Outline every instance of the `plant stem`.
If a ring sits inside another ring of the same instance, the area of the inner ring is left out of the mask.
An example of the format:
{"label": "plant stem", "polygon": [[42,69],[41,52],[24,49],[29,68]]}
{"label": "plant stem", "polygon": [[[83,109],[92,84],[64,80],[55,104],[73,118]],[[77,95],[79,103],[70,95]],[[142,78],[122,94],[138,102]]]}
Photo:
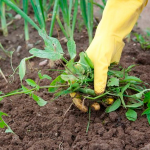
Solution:
{"label": "plant stem", "polygon": [[83,97],[85,98],[93,100],[100,98],[108,94],[108,92],[105,93],[95,97],[91,97],[85,96]]}
{"label": "plant stem", "polygon": [[[21,94],[31,92],[35,90],[37,90],[37,88],[34,88],[29,90],[18,92],[12,93],[2,96],[0,96],[0,100],[3,100],[1,98],[9,97],[9,96]],[[39,87],[39,89],[48,88],[62,87],[68,87],[68,85],[59,85],[55,86],[43,86]]]}
{"label": "plant stem", "polygon": [[87,127],[86,132],[87,134],[89,129],[91,117],[91,107],[89,107],[89,117],[88,124]]}

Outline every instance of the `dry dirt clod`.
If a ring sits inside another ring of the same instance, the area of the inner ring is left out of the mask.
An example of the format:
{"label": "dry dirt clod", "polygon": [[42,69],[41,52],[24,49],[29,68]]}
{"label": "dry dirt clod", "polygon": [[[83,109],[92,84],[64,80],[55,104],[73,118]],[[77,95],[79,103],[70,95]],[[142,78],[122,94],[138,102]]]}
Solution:
{"label": "dry dirt clod", "polygon": [[17,53],[21,53],[20,52],[22,48],[22,46],[18,46],[16,50]]}
{"label": "dry dirt clod", "polygon": [[35,46],[33,44],[29,43],[26,45],[27,50],[29,50],[33,48]]}
{"label": "dry dirt clod", "polygon": [[21,19],[21,15],[17,14],[14,18],[17,20],[20,20]]}
{"label": "dry dirt clod", "polygon": [[47,65],[48,61],[47,59],[42,61],[39,63],[39,66],[43,66]]}

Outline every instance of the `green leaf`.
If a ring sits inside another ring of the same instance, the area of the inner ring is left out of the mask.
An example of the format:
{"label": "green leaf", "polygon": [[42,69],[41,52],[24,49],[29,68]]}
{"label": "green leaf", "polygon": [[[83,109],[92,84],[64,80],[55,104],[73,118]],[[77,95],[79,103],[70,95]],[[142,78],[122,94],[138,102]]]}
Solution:
{"label": "green leaf", "polygon": [[42,79],[41,69],[38,73],[39,78]]}
{"label": "green leaf", "polygon": [[9,133],[7,132],[11,133],[14,133],[11,129],[3,119],[2,116],[5,115],[3,116],[8,116],[6,113],[0,112],[0,128],[3,128],[7,127],[6,131],[4,132]]}
{"label": "green leaf", "polygon": [[[25,94],[31,94],[33,92],[30,91],[29,93],[29,89],[22,85],[22,90],[23,90]],[[27,91],[28,91],[28,92],[27,93]]]}
{"label": "green leaf", "polygon": [[127,76],[127,78],[126,76],[124,80],[121,80],[121,82],[131,82],[129,83],[136,82],[144,82],[138,78],[134,76]]}
{"label": "green leaf", "polygon": [[5,133],[14,133],[11,128],[7,125],[7,130],[6,128]]}
{"label": "green leaf", "polygon": [[50,50],[45,49],[47,50],[42,50],[34,48],[33,48],[28,52],[31,54],[32,54],[37,57],[41,58],[45,58],[53,60],[58,60],[62,58],[62,54],[59,53],[55,51],[48,49]]}
{"label": "green leaf", "polygon": [[130,86],[130,83],[129,83],[126,85],[122,88],[121,87],[121,91],[122,95]]}
{"label": "green leaf", "polygon": [[128,105],[126,105],[126,107],[133,108],[137,108],[143,105],[143,102],[141,102],[137,103]]}
{"label": "green leaf", "polygon": [[40,97],[34,94],[32,94],[32,98],[36,101],[39,106],[45,106],[47,103],[48,102],[44,100]]}
{"label": "green leaf", "polygon": [[0,95],[4,94],[2,93],[4,92],[0,91]]}
{"label": "green leaf", "polygon": [[149,114],[150,114],[150,108],[147,108],[142,114],[142,115]]}
{"label": "green leaf", "polygon": [[108,87],[111,86],[119,86],[119,79],[117,78],[110,78],[108,81],[107,85]]}
{"label": "green leaf", "polygon": [[36,87],[37,85],[34,80],[30,79],[28,79],[24,80],[28,83],[27,84],[33,87]]}
{"label": "green leaf", "polygon": [[86,52],[85,51],[85,56],[84,56],[86,61],[91,68],[94,69],[94,66],[91,60],[88,56]]}
{"label": "green leaf", "polygon": [[126,111],[126,116],[128,120],[133,121],[135,121],[137,118],[137,114],[134,110],[130,109],[128,109],[127,113]]}
{"label": "green leaf", "polygon": [[45,43],[47,49],[51,49],[49,50],[57,52],[61,54],[63,53],[63,50],[59,41],[55,38],[48,36],[42,29],[41,31],[40,29],[39,34],[43,39]]}
{"label": "green leaf", "polygon": [[150,92],[148,92],[143,96],[145,96],[144,101],[144,103],[150,103]]}
{"label": "green leaf", "polygon": [[49,76],[45,74],[42,76],[42,79],[46,79],[50,80],[53,79]]}
{"label": "green leaf", "polygon": [[129,72],[130,72],[132,68],[136,66],[135,64],[133,65],[131,65],[124,71]]}
{"label": "green leaf", "polygon": [[64,81],[76,81],[78,79],[73,75],[66,75],[62,74],[61,77]]}
{"label": "green leaf", "polygon": [[26,71],[26,62],[25,58],[23,59],[22,59],[19,65],[19,76],[21,81],[22,81],[25,75]]}
{"label": "green leaf", "polygon": [[68,52],[69,52],[71,59],[75,58],[76,54],[76,45],[74,40],[73,39],[69,39],[69,41],[67,43]]}
{"label": "green leaf", "polygon": [[80,55],[80,62],[79,62],[86,71],[88,69],[91,68],[93,69],[94,67],[93,63],[91,61],[88,57],[86,53],[82,52],[78,55]]}
{"label": "green leaf", "polygon": [[150,123],[150,114],[146,114],[149,125]]}
{"label": "green leaf", "polygon": [[120,99],[117,99],[112,105],[106,108],[105,112],[108,113],[109,113],[116,110],[121,106],[121,102]]}
{"label": "green leaf", "polygon": [[138,93],[130,96],[131,97],[135,99],[141,99],[143,94],[143,91],[142,91]]}
{"label": "green leaf", "polygon": [[56,99],[61,96],[64,95],[71,93],[73,91],[66,90],[62,90],[64,91],[60,91],[55,94],[55,99]]}
{"label": "green leaf", "polygon": [[46,79],[50,80],[53,79],[49,76],[45,74],[43,76],[41,73],[41,69],[38,73],[39,78],[42,80],[42,79]]}
{"label": "green leaf", "polygon": [[[57,77],[51,82],[50,86],[61,85],[67,82],[65,81],[60,77],[62,76],[59,76]],[[51,87],[47,90],[51,93],[52,93],[56,92],[59,88],[60,87]]]}

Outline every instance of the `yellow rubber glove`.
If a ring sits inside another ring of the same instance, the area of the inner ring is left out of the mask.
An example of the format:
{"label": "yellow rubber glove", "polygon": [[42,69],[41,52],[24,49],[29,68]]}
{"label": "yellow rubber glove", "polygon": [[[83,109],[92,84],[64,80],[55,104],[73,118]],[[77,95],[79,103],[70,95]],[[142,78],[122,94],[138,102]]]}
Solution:
{"label": "yellow rubber glove", "polygon": [[96,94],[102,94],[105,90],[106,85],[107,81],[107,74],[110,63],[114,62],[118,63],[120,59],[122,51],[122,50],[125,44],[124,45],[123,39],[130,33],[134,26],[139,16],[143,9],[146,5],[148,0],[108,0],[105,8],[103,14],[102,19],[100,23],[97,28],[95,36],[87,51],[86,51],[89,57],[92,61],[94,65],[94,89]]}

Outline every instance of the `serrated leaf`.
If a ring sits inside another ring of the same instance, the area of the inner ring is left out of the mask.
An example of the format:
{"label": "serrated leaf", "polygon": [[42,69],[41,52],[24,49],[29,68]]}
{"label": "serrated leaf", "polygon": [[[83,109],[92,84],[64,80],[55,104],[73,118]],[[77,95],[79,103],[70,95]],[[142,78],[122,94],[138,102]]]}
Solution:
{"label": "serrated leaf", "polygon": [[[63,80],[62,80],[61,76],[56,77],[51,83],[50,86],[61,85],[67,82]],[[52,93],[56,92],[59,88],[60,87],[51,87],[47,90],[51,93]]]}
{"label": "serrated leaf", "polygon": [[106,108],[105,112],[108,113],[109,113],[116,110],[121,106],[121,102],[120,99],[117,99],[112,105]]}
{"label": "serrated leaf", "polygon": [[67,46],[69,54],[71,59],[75,58],[76,54],[76,45],[74,40],[70,39],[69,40],[67,43]]}
{"label": "serrated leaf", "polygon": [[150,103],[150,92],[148,92],[143,96],[145,96],[144,101],[144,103]]}
{"label": "serrated leaf", "polygon": [[26,63],[25,59],[26,58],[22,59],[19,65],[19,76],[21,81],[22,81],[25,75],[26,71]]}
{"label": "serrated leaf", "polygon": [[128,109],[127,113],[126,111],[126,116],[128,120],[133,121],[135,121],[137,118],[137,114],[134,110],[130,109]]}
{"label": "serrated leaf", "polygon": [[45,106],[47,103],[48,102],[44,100],[40,97],[34,94],[32,94],[32,98],[36,101],[39,106]]}
{"label": "serrated leaf", "polygon": [[37,85],[34,80],[30,79],[28,79],[24,80],[28,83],[27,84],[33,87],[36,87]]}
{"label": "serrated leaf", "polygon": [[108,81],[107,85],[108,87],[111,86],[119,86],[119,79],[117,78],[110,78]]}
{"label": "serrated leaf", "polygon": [[45,58],[53,60],[58,60],[62,58],[62,54],[59,53],[55,51],[49,50],[42,50],[34,48],[33,48],[28,52],[31,54],[37,57],[41,58]]}

